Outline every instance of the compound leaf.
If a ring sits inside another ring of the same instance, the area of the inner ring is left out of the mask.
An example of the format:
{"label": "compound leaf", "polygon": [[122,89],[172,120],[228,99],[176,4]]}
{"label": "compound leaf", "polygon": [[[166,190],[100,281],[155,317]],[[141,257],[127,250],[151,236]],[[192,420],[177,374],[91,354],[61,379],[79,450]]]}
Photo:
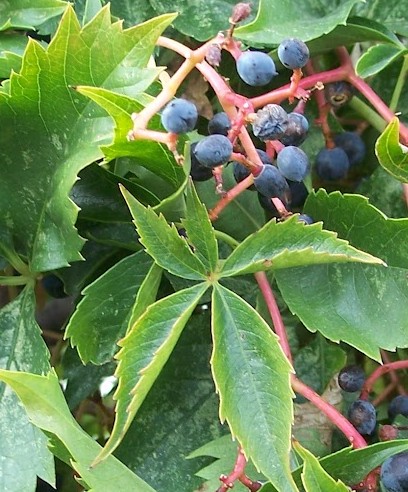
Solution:
{"label": "compound leaf", "polygon": [[324,7],[318,5],[312,0],[306,0],[300,3],[295,0],[261,0],[259,10],[256,19],[251,23],[235,30],[235,35],[246,42],[260,44],[264,46],[277,45],[287,38],[289,33],[296,33],[296,37],[306,41],[316,38],[331,31],[339,24],[345,25],[350,12],[353,6],[359,0],[348,0],[340,2],[336,0],[326,1]]}
{"label": "compound leaf", "polygon": [[158,215],[150,208],[146,208],[139,202],[126,190],[122,189],[126,201],[132,214],[137,231],[140,236],[140,241],[145,247],[148,254],[152,256],[158,265],[177,276],[193,280],[201,280],[205,278],[207,273],[205,266],[198,257],[193,254],[186,240],[180,236],[175,226],[169,226],[162,214]]}
{"label": "compound leaf", "polygon": [[220,418],[227,421],[234,437],[236,437],[246,454],[260,471],[282,492],[293,492],[297,490],[291,476],[289,459],[291,428],[293,417],[292,392],[290,386],[290,376],[291,368],[280,347],[277,338],[266,323],[254,309],[236,294],[217,284],[214,288],[212,306],[212,325],[214,347],[211,362],[214,380],[220,397]]}
{"label": "compound leaf", "polygon": [[[1,489],[5,492],[14,492],[18,490],[35,491],[37,475],[51,484],[55,483],[53,459],[52,455],[47,448],[47,440],[43,434],[29,422],[25,411],[14,392],[4,384],[0,384],[0,431],[2,437],[0,441],[0,475]],[[49,369],[49,353],[41,335],[40,329],[34,319],[35,305],[35,299],[33,289],[27,286],[19,296],[0,310],[0,369],[25,370],[40,373]]]}
{"label": "compound leaf", "polygon": [[117,356],[119,363],[116,374],[119,380],[119,384],[114,397],[117,401],[115,422],[109,440],[95,462],[99,462],[109,456],[120,443],[133,420],[137,412],[171,354],[193,310],[208,287],[206,282],[177,292],[150,305],[140,318],[138,318],[125,337],[119,344],[122,347]]}
{"label": "compound leaf", "polygon": [[322,229],[322,223],[306,225],[295,216],[278,224],[275,219],[271,220],[261,229],[245,239],[226,260],[220,274],[225,277],[234,275],[254,272],[271,268],[276,270],[305,265],[339,262],[357,262],[381,264],[381,260],[356,249],[343,240],[338,238],[335,233]]}
{"label": "compound leaf", "polygon": [[388,125],[377,141],[375,147],[375,151],[378,159],[382,167],[397,179],[405,183],[408,182],[408,148],[399,143],[399,120],[396,116]]}
{"label": "compound leaf", "polygon": [[0,380],[11,386],[21,400],[32,423],[43,430],[56,436],[65,449],[65,454],[71,457],[70,464],[92,491],[99,491],[114,492],[120,490],[135,490],[142,492],[155,492],[153,488],[132,472],[113,456],[108,457],[105,462],[101,463],[96,467],[91,467],[92,462],[101,449],[100,445],[80,427],[71,414],[63,395],[58,378],[53,370],[45,376],[41,376],[24,372],[19,372],[0,370]]}
{"label": "compound leaf", "polygon": [[96,280],[85,288],[83,292],[84,297],[78,305],[67,326],[65,337],[71,339],[71,345],[77,349],[83,362],[87,363],[102,364],[110,360],[117,350],[117,341],[125,335],[137,293],[152,264],[151,257],[140,251],[121,260]]}
{"label": "compound leaf", "polygon": [[125,31],[118,22],[112,24],[109,7],[103,8],[93,20],[81,29],[72,7],[68,6],[56,33],[47,49],[34,40],[29,40],[23,59],[21,72],[12,74],[6,89],[0,91],[0,124],[3,129],[0,136],[0,155],[2,163],[2,178],[0,182],[0,227],[8,230],[14,237],[19,251],[29,260],[32,271],[46,271],[68,265],[69,261],[81,260],[80,250],[83,243],[74,226],[78,210],[68,196],[78,172],[84,167],[103,156],[98,145],[111,141],[112,135],[112,124],[109,117],[103,117],[94,103],[74,93],[71,87],[80,84],[92,84],[115,88],[126,87],[128,91],[134,86],[143,91],[152,81],[152,72],[145,68],[157,38],[175,16],[167,15]]}

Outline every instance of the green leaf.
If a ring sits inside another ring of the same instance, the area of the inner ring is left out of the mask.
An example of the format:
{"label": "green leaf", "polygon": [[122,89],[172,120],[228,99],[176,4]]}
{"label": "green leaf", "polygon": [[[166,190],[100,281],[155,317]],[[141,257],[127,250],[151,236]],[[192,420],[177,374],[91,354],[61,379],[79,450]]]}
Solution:
{"label": "green leaf", "polygon": [[380,44],[371,47],[360,57],[356,65],[356,71],[359,76],[363,78],[369,77],[378,73],[391,63],[399,58],[404,56],[408,51],[403,47],[386,44]]}
{"label": "green leaf", "polygon": [[353,246],[363,249],[369,253],[384,259],[388,266],[408,268],[408,219],[388,219],[384,214],[369,203],[367,198],[357,194],[342,194],[338,191],[328,194],[323,188],[315,192],[309,194],[304,210],[317,220],[322,220],[326,228],[336,231],[341,238],[350,242]]}
{"label": "green leaf", "polygon": [[[174,189],[180,187],[186,178],[183,168],[176,163],[173,155],[166,146],[151,140],[141,140],[129,141],[127,137],[128,133],[133,127],[133,122],[131,116],[132,112],[139,112],[151,99],[145,95],[138,96],[138,100],[102,88],[79,86],[75,89],[80,93],[88,97],[103,108],[113,119],[115,123],[115,134],[113,143],[102,147],[106,160],[110,161],[119,157],[133,157],[137,159],[137,164],[148,169],[172,184]],[[163,129],[160,124],[160,117],[156,115],[149,124],[149,128],[156,130]],[[151,78],[151,83],[159,72],[158,68]],[[139,90],[145,90],[145,79],[142,79],[143,85]]]}
{"label": "green leaf", "polygon": [[144,400],[171,354],[193,310],[208,287],[206,282],[175,293],[152,304],[135,323],[124,338],[119,344],[122,347],[117,356],[119,363],[116,374],[119,380],[119,384],[114,396],[117,401],[115,423],[109,439],[96,461],[104,460],[118,446]]}
{"label": "green leaf", "polygon": [[91,284],[87,286],[83,292],[84,297],[78,305],[68,324],[65,334],[65,338],[70,338],[71,345],[77,348],[81,358],[84,363],[92,362],[96,364],[101,364],[112,359],[117,350],[117,341],[125,335],[131,313],[138,290],[151,267],[152,261],[145,253],[141,251],[121,260]]}
{"label": "green leaf", "polygon": [[36,0],[34,6],[32,0],[2,0],[0,7],[0,19],[6,19],[0,27],[0,31],[7,29],[33,29],[50,19],[63,13],[68,4],[67,2],[58,0]]}
{"label": "green leaf", "polygon": [[129,91],[134,87],[140,88],[143,79],[150,85],[151,75],[145,68],[157,38],[175,16],[167,15],[123,32],[120,22],[112,24],[108,6],[102,9],[96,17],[81,30],[72,8],[68,7],[54,37],[46,50],[34,40],[30,40],[24,55],[21,74],[12,74],[7,91],[0,91],[0,126],[5,129],[0,136],[0,157],[3,164],[0,185],[0,227],[9,231],[20,246],[19,251],[29,259],[33,271],[46,271],[68,265],[69,261],[81,260],[79,252],[83,244],[74,227],[78,209],[68,197],[79,170],[103,156],[98,146],[112,139],[112,124],[109,117],[103,117],[92,102],[75,94],[70,87],[80,84],[92,84],[115,88],[126,86]]}
{"label": "green leaf", "polygon": [[271,220],[261,229],[245,239],[226,260],[220,273],[223,277],[263,270],[271,268],[275,270],[288,268],[296,266],[338,262],[359,262],[379,264],[383,263],[381,260],[356,249],[343,240],[339,239],[336,234],[330,231],[323,230],[321,223],[306,225],[298,220],[298,216],[294,216],[286,221],[277,223],[275,219]]}
{"label": "green leaf", "polygon": [[256,19],[251,23],[235,30],[234,34],[239,38],[250,44],[255,43],[265,46],[278,45],[291,34],[296,33],[296,37],[306,41],[316,38],[331,31],[339,24],[345,25],[353,5],[359,0],[349,0],[343,1],[333,0],[325,2],[325,6],[318,5],[312,0],[306,0],[300,3],[295,0],[287,0],[283,2],[278,0],[261,0],[259,10]]}
{"label": "green leaf", "polygon": [[[14,392],[4,384],[0,383],[0,432],[2,437],[0,441],[0,474],[3,492],[15,492],[17,489],[32,492],[36,489],[37,475],[50,484],[55,484],[55,477],[53,457],[47,448],[47,440],[41,431],[30,423],[22,406]],[[34,318],[35,308],[35,298],[33,289],[28,285],[19,296],[0,310],[0,368],[5,369],[13,369],[32,371],[40,374],[44,371],[49,370],[49,353],[41,335],[41,331]]]}
{"label": "green leaf", "polygon": [[114,492],[120,490],[135,490],[142,492],[154,492],[153,488],[133,473],[117,459],[111,456],[96,467],[91,467],[92,462],[101,449],[100,445],[80,427],[71,414],[65,400],[57,377],[54,371],[50,371],[46,377],[23,372],[0,370],[0,379],[12,387],[22,402],[32,423],[43,430],[53,434],[60,440],[71,457],[71,465],[88,487],[95,492],[99,491]]}
{"label": "green leaf", "polygon": [[26,36],[20,34],[2,33],[0,31],[0,78],[9,78],[12,69],[17,73],[21,67],[23,53],[26,48],[29,38]]}
{"label": "green leaf", "polygon": [[[198,490],[203,480],[194,474],[209,462],[209,458],[201,458],[194,460],[186,459],[189,453],[211,439],[217,438],[225,431],[219,422],[218,411],[218,399],[215,393],[209,362],[212,347],[210,325],[210,313],[193,313],[187,324],[174,350],[160,375],[157,379],[118,449],[114,454],[132,470],[150,483],[154,483],[158,492],[173,492]],[[232,457],[231,466],[236,457]]]}
{"label": "green leaf", "polygon": [[255,310],[237,295],[218,284],[214,289],[212,306],[214,347],[211,360],[213,375],[220,398],[220,418],[227,421],[233,435],[239,442],[247,456],[251,458],[256,467],[282,492],[296,490],[290,471],[289,457],[291,428],[293,417],[292,392],[290,385],[290,376],[291,368],[281,349],[276,336]]}
{"label": "green leaf", "polygon": [[350,489],[342,482],[338,481],[336,482],[323,468],[316,457],[305,448],[301,446],[298,442],[294,442],[294,448],[299,455],[303,460],[303,471],[301,475],[302,482],[305,488],[305,492],[325,492],[329,491],[334,492],[348,492]]}
{"label": "green leaf", "polygon": [[357,14],[377,21],[383,24],[394,32],[408,37],[408,19],[407,6],[405,1],[397,0],[390,0],[386,2],[361,2],[356,5],[356,10]]}
{"label": "green leaf", "polygon": [[[179,12],[179,16],[175,20],[174,25],[177,30],[200,41],[206,40],[216,35],[219,31],[227,29],[229,25],[228,20],[236,3],[236,0],[196,0],[192,2],[189,0],[150,0],[149,2],[156,12],[162,14],[171,11],[175,11]],[[254,13],[256,11],[258,0],[254,0],[252,3]]]}
{"label": "green leaf", "polygon": [[97,15],[97,13],[101,10],[103,6],[101,0],[86,0],[82,22],[82,24],[85,24],[91,21],[93,17]]}
{"label": "green leaf", "polygon": [[188,240],[193,246],[195,253],[210,271],[215,271],[218,261],[218,246],[214,231],[206,208],[199,199],[191,179],[187,186],[186,209],[186,218],[182,219],[182,223],[186,230]]}
{"label": "green leaf", "polygon": [[399,126],[400,124],[398,118],[394,118],[388,125],[384,132],[380,136],[377,141],[375,147],[375,151],[378,159],[382,167],[397,179],[405,183],[408,182],[408,148],[399,143]]}
{"label": "green leaf", "polygon": [[207,272],[205,266],[198,257],[192,253],[186,240],[179,235],[175,226],[169,226],[166,221],[163,215],[157,216],[153,210],[145,207],[130,194],[126,190],[122,189],[126,201],[133,216],[137,231],[140,236],[140,241],[146,249],[147,253],[153,257],[157,264],[175,275],[192,280],[198,280],[206,278]]}
{"label": "green leaf", "polygon": [[[126,25],[131,26],[138,24],[148,19],[152,18],[156,15],[155,12],[150,4],[150,1],[142,0],[133,0],[130,3],[129,0],[115,0],[112,5],[112,14],[124,20]],[[164,12],[165,13],[176,10],[172,6],[170,9]]]}

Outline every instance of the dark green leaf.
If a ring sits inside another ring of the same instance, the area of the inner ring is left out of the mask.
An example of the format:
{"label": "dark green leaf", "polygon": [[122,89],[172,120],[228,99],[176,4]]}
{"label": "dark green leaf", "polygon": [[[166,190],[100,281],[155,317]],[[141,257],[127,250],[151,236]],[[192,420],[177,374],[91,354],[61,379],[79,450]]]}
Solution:
{"label": "dark green leaf", "polygon": [[295,35],[304,41],[314,39],[333,30],[338,24],[345,24],[353,5],[359,0],[348,0],[344,1],[332,0],[325,2],[324,7],[311,0],[306,0],[300,3],[295,0],[287,0],[283,3],[278,0],[261,0],[258,14],[254,22],[235,30],[236,36],[249,44],[254,43],[266,46],[277,45],[287,38]]}
{"label": "dark green leaf", "polygon": [[0,33],[0,78],[9,78],[12,68],[16,73],[20,70],[23,54],[28,42],[28,37],[20,34]]}
{"label": "dark green leaf", "polygon": [[[133,0],[130,3],[129,0],[115,0],[112,4],[112,14],[116,16],[121,19],[125,19],[125,25],[132,26],[140,23],[155,16],[155,12],[150,4],[149,0]],[[177,9],[171,8],[168,10],[164,13],[175,11]]]}
{"label": "dark green leaf", "polygon": [[130,329],[125,337],[120,343],[121,349],[117,356],[119,363],[116,373],[120,383],[114,396],[117,401],[115,423],[109,439],[97,460],[98,462],[106,458],[119,445],[137,412],[171,354],[189,318],[200,299],[209,286],[205,282],[184,290],[179,291],[150,305]]}
{"label": "dark green leaf", "polygon": [[403,47],[386,44],[379,44],[369,48],[359,59],[356,65],[356,71],[359,76],[363,78],[369,77],[378,73],[391,63],[397,59],[404,56],[408,51]]}
{"label": "dark green leaf", "polygon": [[[29,421],[25,411],[14,392],[5,383],[0,383],[0,431],[1,435],[0,444],[0,474],[3,492],[14,492],[18,490],[33,492],[36,487],[37,475],[51,484],[55,483],[54,467],[52,455],[47,448],[47,440],[41,431],[32,425]],[[0,369],[6,369],[31,371],[39,374],[49,370],[49,353],[41,335],[40,329],[34,319],[35,305],[35,299],[33,289],[27,286],[19,296],[0,310]]]}
{"label": "dark green leaf", "polygon": [[398,118],[394,118],[377,140],[375,150],[379,161],[383,168],[396,178],[403,182],[408,182],[408,148],[399,143],[399,126],[400,124]]}
{"label": "dark green leaf", "polygon": [[125,335],[128,323],[138,290],[153,263],[145,253],[140,251],[122,260],[91,284],[87,286],[83,292],[85,297],[80,302],[70,320],[65,333],[65,337],[70,339],[72,347],[76,347],[84,363],[91,362],[101,364],[112,359],[117,350],[117,341]]}
{"label": "dark green leaf", "polygon": [[207,267],[211,271],[215,271],[218,261],[218,245],[215,237],[214,230],[210,221],[206,207],[200,202],[191,179],[187,187],[186,208],[186,218],[182,220],[182,224],[186,228],[188,240],[193,246],[195,252],[200,259]]}
{"label": "dark green leaf", "polygon": [[[65,400],[57,377],[54,371],[50,371],[47,376],[41,376],[24,372],[19,372],[0,370],[0,379],[10,385],[20,398],[32,423],[43,430],[55,435],[66,449],[65,453],[71,456],[71,466],[76,471],[92,492],[102,491],[113,492],[120,490],[127,491],[133,490],[143,492],[156,492],[149,485],[132,472],[115,457],[110,456],[96,467],[91,467],[92,462],[101,449],[100,445],[80,427],[71,414]],[[32,452],[31,461],[36,454]]]}
{"label": "dark green leaf", "polygon": [[32,0],[2,0],[0,7],[0,18],[3,22],[0,26],[0,30],[11,29],[15,28],[20,29],[33,29],[48,20],[63,13],[69,3],[58,0],[36,0],[34,6]]}
{"label": "dark green leaf", "polygon": [[125,190],[123,190],[123,194],[131,212],[140,238],[140,242],[144,245],[148,254],[152,256],[158,265],[167,270],[175,275],[194,280],[199,280],[205,278],[207,274],[205,266],[198,257],[193,254],[186,240],[179,235],[175,226],[169,226],[162,214],[158,216],[153,210],[144,206]]}
{"label": "dark green leaf", "polygon": [[383,24],[394,32],[408,37],[408,13],[405,1],[397,0],[390,0],[386,2],[359,2],[355,8],[357,14],[377,21]]}
{"label": "dark green leaf", "polygon": [[297,490],[291,478],[289,458],[291,427],[293,418],[292,393],[290,386],[290,366],[279,345],[277,338],[267,324],[252,307],[234,293],[217,284],[214,290],[212,306],[214,348],[211,361],[214,379],[220,398],[220,418],[227,421],[232,433],[236,437],[247,456],[251,458],[257,468],[283,492]]}
{"label": "dark green leaf", "polygon": [[297,215],[287,220],[278,223],[275,219],[271,220],[261,229],[245,239],[226,260],[221,271],[221,276],[229,276],[263,270],[271,268],[275,270],[289,268],[295,266],[339,262],[359,262],[381,264],[381,260],[356,249],[343,240],[337,238],[336,234],[322,229],[322,223],[307,225],[298,220]]}

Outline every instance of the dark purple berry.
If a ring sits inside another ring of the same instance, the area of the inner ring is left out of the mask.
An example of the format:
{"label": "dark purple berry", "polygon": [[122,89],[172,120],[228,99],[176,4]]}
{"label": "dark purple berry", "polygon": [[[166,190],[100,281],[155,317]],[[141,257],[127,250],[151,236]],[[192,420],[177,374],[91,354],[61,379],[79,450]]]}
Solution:
{"label": "dark purple berry", "polygon": [[374,407],[371,402],[366,400],[362,400],[358,399],[352,403],[348,413],[348,417],[350,421],[358,431],[361,434],[366,435],[370,435],[374,430],[376,426],[376,412]]}
{"label": "dark purple berry", "polygon": [[254,179],[254,183],[257,191],[268,198],[277,197],[286,202],[289,194],[289,187],[287,182],[285,178],[279,170],[273,165],[265,164],[262,170]]}
{"label": "dark purple berry", "polygon": [[354,132],[344,132],[334,136],[334,140],[337,146],[343,149],[349,158],[350,166],[355,166],[359,164],[364,159],[366,152],[366,147],[364,142],[358,134]]}
{"label": "dark purple berry", "polygon": [[302,208],[308,196],[308,191],[306,187],[303,182],[296,182],[288,180],[287,179],[290,190],[290,197],[291,195],[290,203],[291,209],[298,208]]}
{"label": "dark purple berry", "polygon": [[347,155],[343,149],[339,147],[336,147],[331,149],[325,148],[319,152],[316,158],[316,173],[322,180],[333,181],[345,178],[348,172],[350,165],[350,163]]}
{"label": "dark purple berry", "polygon": [[232,144],[228,138],[223,135],[211,135],[198,142],[193,151],[195,156],[201,165],[213,168],[226,163],[229,159],[233,150]]}
{"label": "dark purple berry", "polygon": [[259,51],[246,51],[240,55],[236,63],[238,74],[242,80],[251,86],[262,86],[266,85],[271,81],[273,77],[277,75],[275,65],[271,57],[264,53]]}
{"label": "dark purple berry", "polygon": [[287,146],[280,151],[277,157],[277,165],[282,174],[289,180],[299,182],[304,180],[310,169],[309,159],[304,151],[294,146]]}
{"label": "dark purple berry", "polygon": [[220,134],[226,136],[228,135],[228,132],[231,128],[231,122],[228,116],[224,111],[219,113],[215,114],[208,124],[208,130],[209,134]]}
{"label": "dark purple berry", "polygon": [[257,111],[255,119],[252,124],[253,128],[253,132],[255,136],[264,141],[269,140],[275,140],[281,138],[287,129],[289,122],[288,115],[282,107],[276,104],[269,104]]}
{"label": "dark purple berry", "polygon": [[313,218],[306,214],[301,214],[298,216],[298,220],[299,222],[303,222],[307,225],[310,225],[314,223],[314,222]]}
{"label": "dark purple berry", "polygon": [[365,381],[365,372],[360,366],[356,365],[348,365],[341,369],[338,376],[338,381],[340,388],[347,392],[355,392],[361,390]]}
{"label": "dark purple berry", "polygon": [[[249,169],[242,164],[234,161],[232,164],[233,166],[233,173],[235,181],[238,183],[242,181],[247,177],[248,177],[250,173]],[[272,164],[272,160],[266,152],[260,149],[256,149],[257,152],[263,164]],[[255,190],[255,186],[251,185],[247,190]]]}
{"label": "dark purple berry", "polygon": [[196,142],[191,145],[190,152],[191,166],[190,171],[190,175],[193,181],[201,182],[202,181],[207,181],[213,177],[212,168],[207,167],[202,165],[197,159],[194,153],[195,148],[198,142]]}
{"label": "dark purple berry", "polygon": [[278,47],[278,56],[283,65],[287,68],[291,69],[295,69],[302,68],[308,62],[310,53],[308,48],[306,44],[302,41],[294,38],[290,38],[283,41]]}
{"label": "dark purple berry", "polygon": [[41,280],[42,286],[49,296],[53,297],[58,299],[68,297],[64,289],[64,283],[60,278],[53,274],[45,275]]}
{"label": "dark purple berry", "polygon": [[388,492],[408,492],[408,452],[405,451],[394,455],[384,461],[381,467],[380,478],[384,489]]}
{"label": "dark purple berry", "polygon": [[401,415],[405,417],[408,417],[408,395],[399,395],[392,400],[389,406],[388,411],[389,417],[393,420],[397,415]]}
{"label": "dark purple berry", "polygon": [[161,122],[164,128],[169,132],[179,134],[186,133],[193,130],[197,122],[198,114],[196,106],[191,102],[184,99],[175,99],[170,102],[167,105],[163,110],[161,116]]}
{"label": "dark purple berry", "polygon": [[309,125],[308,121],[302,114],[293,112],[288,114],[288,126],[286,130],[283,135],[278,140],[286,146],[298,146],[306,140],[307,133],[309,129]]}
{"label": "dark purple berry", "polygon": [[344,105],[353,97],[354,93],[354,89],[352,85],[346,82],[342,81],[332,83],[325,85],[326,92],[326,96],[329,103],[334,107],[338,108]]}

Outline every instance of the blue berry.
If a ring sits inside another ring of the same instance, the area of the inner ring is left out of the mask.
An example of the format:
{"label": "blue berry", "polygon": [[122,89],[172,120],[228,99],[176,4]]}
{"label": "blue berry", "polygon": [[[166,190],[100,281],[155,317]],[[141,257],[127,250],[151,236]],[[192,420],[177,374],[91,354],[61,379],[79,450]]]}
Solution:
{"label": "blue berry", "polygon": [[301,214],[298,216],[298,220],[299,222],[303,222],[307,225],[310,225],[314,223],[314,219],[310,216],[306,214]]}
{"label": "blue berry", "polygon": [[213,177],[212,168],[207,167],[202,165],[197,159],[194,153],[195,148],[198,142],[196,142],[191,145],[190,152],[190,158],[191,162],[190,175],[194,181],[200,182],[201,181],[207,181]]}
{"label": "blue berry", "polygon": [[350,165],[350,163],[347,155],[343,149],[339,147],[336,147],[331,149],[325,148],[319,152],[316,158],[316,172],[319,177],[324,180],[333,181],[345,178],[348,172]]}
{"label": "blue berry", "polygon": [[334,107],[338,108],[343,106],[353,97],[354,93],[354,88],[350,83],[342,81],[339,81],[325,85],[326,92],[326,96],[329,103]]}
{"label": "blue berry", "polygon": [[304,180],[310,169],[309,160],[305,152],[297,147],[293,146],[287,146],[280,151],[277,157],[277,165],[284,177],[290,180],[299,182]]}
{"label": "blue berry", "polygon": [[288,184],[286,180],[280,171],[274,166],[269,164],[265,164],[262,170],[254,179],[254,184],[258,192],[265,196],[269,198],[276,197],[281,199],[286,202],[289,195],[289,188]]}
{"label": "blue berry", "polygon": [[232,142],[225,136],[216,134],[206,137],[197,144],[194,150],[194,154],[201,165],[213,168],[226,163],[229,159],[233,150]]}
{"label": "blue berry", "polygon": [[[242,164],[234,161],[233,163],[233,173],[235,181],[238,183],[242,181],[247,177],[248,177],[250,173],[249,169]],[[266,152],[260,149],[256,149],[257,152],[263,164],[272,164],[272,160]],[[256,188],[252,184],[247,190],[253,190]]]}
{"label": "blue berry", "polygon": [[380,478],[384,489],[388,492],[408,492],[408,452],[402,452],[397,454],[396,454],[385,460],[381,467]]}
{"label": "blue berry", "polygon": [[288,115],[282,107],[276,104],[269,104],[257,111],[256,116],[252,124],[253,128],[253,132],[255,136],[264,141],[267,140],[275,140],[280,138],[284,134],[288,127],[289,123]]}
{"label": "blue berry", "polygon": [[340,388],[347,392],[353,392],[360,391],[365,381],[365,375],[364,371],[360,366],[356,365],[348,365],[341,369],[338,376],[338,381]]}
{"label": "blue berry", "polygon": [[44,288],[48,295],[54,298],[63,298],[68,297],[64,289],[64,283],[60,278],[53,274],[45,275],[41,280],[41,282]]}
{"label": "blue berry", "polygon": [[302,144],[306,138],[309,128],[309,124],[307,119],[300,113],[293,112],[288,114],[288,126],[283,135],[278,140],[286,146],[298,146]]}
{"label": "blue berry", "polygon": [[372,403],[366,400],[362,400],[358,399],[352,403],[348,413],[348,417],[350,421],[358,431],[360,433],[364,435],[370,435],[374,430],[376,426],[376,412],[374,407]]}
{"label": "blue berry", "polygon": [[303,182],[296,182],[288,180],[287,179],[290,190],[290,197],[291,195],[290,204],[291,208],[302,208],[305,202],[308,195],[308,191],[306,187]]}
{"label": "blue berry", "polygon": [[228,132],[231,128],[231,122],[228,116],[224,111],[219,113],[215,114],[208,124],[208,130],[209,134],[220,134],[226,136],[228,135]]}
{"label": "blue berry", "polygon": [[348,156],[351,167],[358,165],[364,158],[366,153],[366,147],[364,142],[358,134],[354,132],[347,132],[349,131],[335,135],[334,139],[336,146],[342,148]]}
{"label": "blue berry", "polygon": [[166,105],[161,114],[161,122],[164,128],[169,132],[175,133],[177,134],[186,133],[193,130],[197,122],[198,114],[196,106],[191,102],[184,99],[174,99]]}
{"label": "blue berry", "polygon": [[241,79],[249,85],[252,86],[263,86],[268,84],[277,73],[273,60],[265,53],[258,51],[246,51],[240,55],[236,63],[238,73]]}
{"label": "blue berry", "polygon": [[397,415],[401,415],[405,417],[408,417],[408,395],[400,395],[396,397],[391,401],[391,402],[388,409],[388,412],[390,419],[394,419]]}
{"label": "blue berry", "polygon": [[292,69],[296,69],[301,68],[306,65],[309,59],[309,50],[306,44],[302,41],[294,38],[290,38],[283,41],[278,47],[278,56],[283,65],[287,68]]}

